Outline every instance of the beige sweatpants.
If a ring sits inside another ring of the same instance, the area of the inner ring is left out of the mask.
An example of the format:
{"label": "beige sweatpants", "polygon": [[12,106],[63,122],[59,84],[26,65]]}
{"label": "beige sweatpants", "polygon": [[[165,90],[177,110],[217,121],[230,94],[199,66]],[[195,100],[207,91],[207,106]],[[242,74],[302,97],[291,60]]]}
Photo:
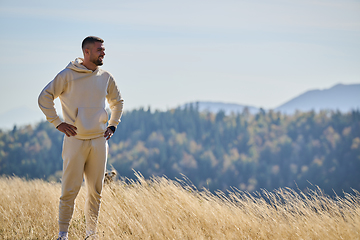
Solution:
{"label": "beige sweatpants", "polygon": [[101,199],[101,194],[107,158],[108,146],[106,139],[103,136],[95,139],[83,140],[65,136],[64,138],[62,155],[63,159],[62,194],[61,193],[59,208],[59,230],[63,232],[68,232],[69,224],[72,217],[75,201],[75,199],[81,187],[84,176],[85,178],[85,184],[87,191],[85,206],[86,231],[96,231],[97,220],[99,212]]}

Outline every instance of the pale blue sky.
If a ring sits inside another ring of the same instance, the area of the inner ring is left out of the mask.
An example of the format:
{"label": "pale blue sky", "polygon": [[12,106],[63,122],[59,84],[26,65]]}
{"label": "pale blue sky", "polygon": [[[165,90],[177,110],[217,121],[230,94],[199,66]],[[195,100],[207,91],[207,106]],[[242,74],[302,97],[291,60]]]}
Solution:
{"label": "pale blue sky", "polygon": [[0,62],[0,114],[14,108],[25,106],[37,110],[37,96],[45,85],[72,60],[82,55],[80,44],[87,35],[95,35],[105,39],[106,55],[103,68],[110,71],[117,81],[125,101],[125,110],[149,106],[153,109],[166,110],[191,101],[217,101],[242,104],[266,108],[274,108],[307,90],[328,88],[338,83],[360,83],[360,1],[342,0],[309,1],[305,0],[269,0],[265,1],[221,0],[184,0],[178,1],[150,0],[58,1],[0,0],[0,41],[2,48]]}

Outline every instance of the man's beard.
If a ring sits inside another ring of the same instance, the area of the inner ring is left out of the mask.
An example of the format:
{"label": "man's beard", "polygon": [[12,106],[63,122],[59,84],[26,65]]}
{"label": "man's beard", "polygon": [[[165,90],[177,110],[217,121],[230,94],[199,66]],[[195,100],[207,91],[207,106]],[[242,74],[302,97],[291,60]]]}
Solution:
{"label": "man's beard", "polygon": [[94,59],[91,59],[91,62],[95,64],[97,66],[102,66],[103,64],[103,62],[98,58]]}

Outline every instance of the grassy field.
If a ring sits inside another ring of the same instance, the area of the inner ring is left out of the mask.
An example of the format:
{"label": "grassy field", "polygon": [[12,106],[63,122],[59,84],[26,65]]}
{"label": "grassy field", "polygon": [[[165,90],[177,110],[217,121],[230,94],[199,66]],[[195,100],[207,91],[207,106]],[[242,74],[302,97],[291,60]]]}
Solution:
{"label": "grassy field", "polygon": [[[181,181],[174,181],[164,178],[153,178],[146,181],[140,174],[137,181],[116,181],[109,184],[104,187],[98,230],[100,239],[360,239],[360,196],[358,192],[347,194],[342,198],[331,198],[322,194],[320,190],[299,194],[290,189],[279,189],[274,192],[263,191],[260,197],[254,197],[245,192],[234,190],[224,193],[211,194],[205,190],[200,191]],[[60,194],[60,184],[46,182],[39,180],[28,181],[15,177],[10,178],[0,178],[0,239],[56,239],[58,230],[57,224],[58,206],[58,201]],[[75,212],[71,223],[69,235],[70,239],[84,239],[85,226],[83,209],[85,192],[82,188],[77,199]]]}

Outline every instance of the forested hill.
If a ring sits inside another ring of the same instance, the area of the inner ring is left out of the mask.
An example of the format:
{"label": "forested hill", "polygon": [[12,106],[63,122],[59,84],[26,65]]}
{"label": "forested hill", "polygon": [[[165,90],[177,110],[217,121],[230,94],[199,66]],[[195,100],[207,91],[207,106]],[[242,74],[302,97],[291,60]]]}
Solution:
{"label": "forested hill", "polygon": [[[345,114],[338,112],[308,112],[287,116],[271,111],[267,112],[261,111],[253,116],[246,111],[236,115],[226,115],[222,112],[216,113],[200,113],[195,108],[189,107],[184,109],[176,109],[163,112],[140,109],[126,112],[115,134],[109,143],[110,149],[108,164],[113,166],[122,177],[134,178],[133,170],[139,171],[146,177],[153,175],[165,175],[171,179],[185,175],[198,187],[205,187],[213,191],[219,189],[224,190],[234,187],[242,190],[255,191],[263,188],[270,190],[280,187],[287,187],[304,189],[312,185],[317,185],[331,195],[334,189],[340,195],[343,190],[350,193],[352,188],[360,191],[360,111],[355,111]],[[23,176],[30,178],[59,179],[62,163],[61,156],[62,134],[47,122],[42,122],[34,126],[14,127],[13,131],[0,131],[0,174]]]}

